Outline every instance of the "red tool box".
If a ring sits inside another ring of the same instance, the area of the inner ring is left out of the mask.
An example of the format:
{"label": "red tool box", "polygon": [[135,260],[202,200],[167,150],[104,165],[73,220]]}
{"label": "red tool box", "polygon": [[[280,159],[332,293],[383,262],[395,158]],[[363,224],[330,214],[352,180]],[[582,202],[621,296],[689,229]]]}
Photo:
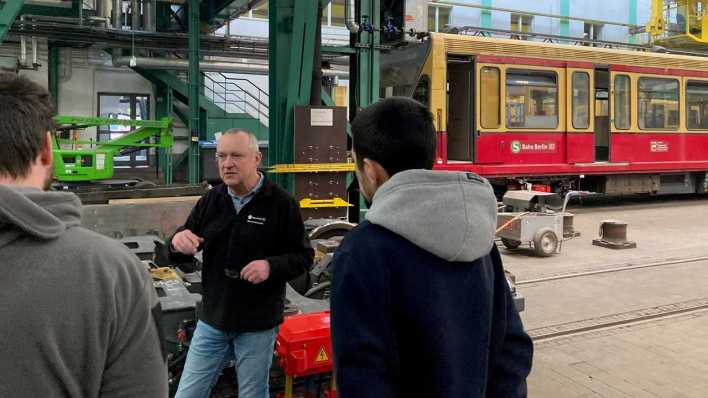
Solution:
{"label": "red tool box", "polygon": [[[333,367],[330,327],[330,313],[328,311],[315,313],[288,316],[280,327],[276,338],[275,349],[278,360],[286,375],[285,398],[292,397],[293,378],[326,373],[332,373]],[[336,396],[334,385],[334,378],[332,378],[331,388],[327,395],[332,398]]]}

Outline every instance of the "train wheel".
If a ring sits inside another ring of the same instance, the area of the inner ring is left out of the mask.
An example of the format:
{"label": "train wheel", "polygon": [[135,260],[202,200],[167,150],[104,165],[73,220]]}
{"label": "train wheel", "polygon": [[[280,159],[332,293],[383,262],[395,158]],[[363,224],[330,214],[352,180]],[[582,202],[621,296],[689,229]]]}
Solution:
{"label": "train wheel", "polygon": [[534,242],[534,251],[537,256],[543,257],[547,257],[555,253],[557,249],[559,241],[557,236],[551,229],[545,228],[540,230],[535,234],[533,242]]}

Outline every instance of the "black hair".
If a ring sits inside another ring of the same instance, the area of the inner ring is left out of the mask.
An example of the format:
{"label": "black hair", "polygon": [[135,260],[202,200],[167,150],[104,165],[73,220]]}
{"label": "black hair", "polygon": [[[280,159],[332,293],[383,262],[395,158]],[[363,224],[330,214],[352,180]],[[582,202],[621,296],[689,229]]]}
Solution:
{"label": "black hair", "polygon": [[16,179],[28,176],[32,164],[40,153],[44,146],[47,132],[56,128],[53,120],[54,110],[50,95],[47,90],[26,78],[18,76],[12,73],[0,73],[0,143],[0,174]]}
{"label": "black hair", "polygon": [[432,169],[435,155],[435,130],[431,113],[421,103],[406,97],[390,97],[374,104],[362,110],[355,118],[352,125],[353,145],[357,160],[357,167],[361,168],[363,159],[367,158],[378,162],[392,176],[401,171],[412,169]]}

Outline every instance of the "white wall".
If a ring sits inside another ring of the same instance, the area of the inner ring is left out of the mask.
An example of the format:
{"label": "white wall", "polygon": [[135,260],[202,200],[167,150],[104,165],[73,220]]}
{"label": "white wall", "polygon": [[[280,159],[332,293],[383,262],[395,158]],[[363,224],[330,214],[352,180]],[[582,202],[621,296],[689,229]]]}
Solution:
{"label": "white wall", "polygon": [[[57,114],[79,116],[96,116],[98,112],[98,93],[108,93],[145,94],[150,96],[150,117],[154,119],[155,101],[152,84],[128,68],[115,68],[111,66],[110,56],[100,49],[79,49],[61,48],[60,53],[59,76],[59,104]],[[21,70],[20,75],[24,76],[46,88],[48,84],[48,68],[47,45],[46,41],[39,41],[38,62],[41,66],[36,70]],[[13,56],[19,57],[20,52],[18,44],[5,42],[0,48],[0,55]],[[81,139],[96,139],[95,127],[83,131]],[[31,47],[28,39],[27,63],[31,63]]]}

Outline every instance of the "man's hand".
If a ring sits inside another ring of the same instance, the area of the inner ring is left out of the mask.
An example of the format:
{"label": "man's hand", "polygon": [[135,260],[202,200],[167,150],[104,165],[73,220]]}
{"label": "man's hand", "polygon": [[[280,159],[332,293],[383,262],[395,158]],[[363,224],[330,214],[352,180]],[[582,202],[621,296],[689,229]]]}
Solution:
{"label": "man's hand", "polygon": [[243,268],[240,275],[242,279],[254,284],[258,284],[268,279],[270,272],[270,265],[267,260],[256,260],[251,262]]}
{"label": "man's hand", "polygon": [[188,255],[192,255],[196,254],[199,246],[204,240],[203,238],[197,236],[190,230],[186,229],[176,234],[175,234],[172,240],[172,246],[174,250],[183,254]]}

